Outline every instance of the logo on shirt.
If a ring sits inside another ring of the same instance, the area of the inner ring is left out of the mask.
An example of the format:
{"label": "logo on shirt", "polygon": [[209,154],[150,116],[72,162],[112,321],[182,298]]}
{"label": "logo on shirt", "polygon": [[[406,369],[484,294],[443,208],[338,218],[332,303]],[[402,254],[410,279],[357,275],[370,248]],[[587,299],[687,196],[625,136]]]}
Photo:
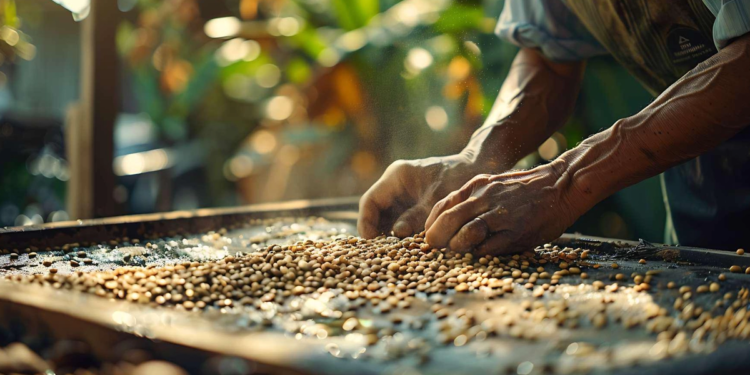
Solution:
{"label": "logo on shirt", "polygon": [[685,26],[677,25],[671,28],[667,36],[667,46],[672,63],[676,66],[687,70],[691,69],[699,63],[716,53],[716,49],[710,39],[704,36],[699,30]]}

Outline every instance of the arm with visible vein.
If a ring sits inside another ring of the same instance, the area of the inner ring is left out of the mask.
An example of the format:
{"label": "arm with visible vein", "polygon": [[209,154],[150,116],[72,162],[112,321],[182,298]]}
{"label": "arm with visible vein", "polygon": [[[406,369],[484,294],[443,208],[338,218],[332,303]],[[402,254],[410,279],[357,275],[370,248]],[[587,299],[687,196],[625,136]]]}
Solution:
{"label": "arm with visible vein", "polygon": [[696,157],[727,140],[750,125],[750,35],[745,35],[693,69],[664,92],[652,103],[636,115],[620,120],[610,128],[589,138],[555,160],[565,170],[558,182],[569,187],[569,199],[579,215],[606,197],[623,188],[660,173],[671,167]]}

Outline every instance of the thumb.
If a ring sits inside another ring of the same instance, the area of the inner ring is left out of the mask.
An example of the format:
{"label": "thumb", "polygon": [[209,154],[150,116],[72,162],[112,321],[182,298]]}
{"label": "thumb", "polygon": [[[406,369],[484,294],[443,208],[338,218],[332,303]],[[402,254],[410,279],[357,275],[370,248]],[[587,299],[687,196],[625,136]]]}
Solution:
{"label": "thumb", "polygon": [[405,237],[413,235],[424,230],[424,226],[428,213],[428,209],[423,205],[416,205],[404,212],[396,221],[393,227],[394,234],[399,237]]}

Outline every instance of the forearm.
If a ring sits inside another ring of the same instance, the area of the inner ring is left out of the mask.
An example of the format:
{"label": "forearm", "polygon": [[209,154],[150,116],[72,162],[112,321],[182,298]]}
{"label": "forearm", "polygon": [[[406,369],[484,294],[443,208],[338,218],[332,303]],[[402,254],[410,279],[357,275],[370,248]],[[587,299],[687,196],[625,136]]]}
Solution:
{"label": "forearm", "polygon": [[750,124],[750,61],[750,36],[745,36],[695,68],[674,84],[640,113],[617,122],[613,127],[591,137],[559,158],[563,176],[560,183],[569,184],[576,193],[572,195],[573,205],[586,210],[604,198],[623,188],[660,173],[673,166],[693,158],[717,146],[737,133]]}
{"label": "forearm", "polygon": [[585,66],[585,62],[565,63],[554,63],[547,60],[537,51],[530,49],[521,49],[514,61],[488,117],[483,126],[475,132],[464,151],[471,159],[485,166],[488,172],[501,172],[513,167],[519,160],[532,152],[552,134],[564,124],[572,112],[579,90]]}

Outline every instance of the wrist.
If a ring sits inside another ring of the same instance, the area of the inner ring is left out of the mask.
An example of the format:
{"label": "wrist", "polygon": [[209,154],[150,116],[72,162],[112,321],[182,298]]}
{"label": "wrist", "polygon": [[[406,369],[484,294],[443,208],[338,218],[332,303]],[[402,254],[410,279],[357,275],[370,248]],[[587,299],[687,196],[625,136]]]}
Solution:
{"label": "wrist", "polygon": [[513,154],[511,148],[505,146],[505,139],[509,130],[509,124],[498,124],[483,127],[477,130],[464,148],[459,154],[479,171],[479,173],[496,174],[502,173],[514,167],[515,165],[523,156],[518,157]]}
{"label": "wrist", "polygon": [[628,131],[631,119],[621,119],[610,128],[588,138],[576,147],[563,154],[553,162],[561,164],[555,168],[560,171],[560,182],[566,189],[566,194],[580,215],[605,198],[626,187],[642,180],[652,174],[649,170],[654,166],[649,160],[647,149],[640,138]]}
{"label": "wrist", "polygon": [[617,182],[624,170],[618,166],[618,162],[613,156],[618,145],[611,142],[611,137],[607,136],[601,137],[602,132],[585,140],[576,147],[566,152],[549,164],[558,176],[558,183],[563,191],[564,200],[569,203],[569,208],[576,216],[580,216],[602,200],[619,190]]}
{"label": "wrist", "polygon": [[493,158],[472,148],[466,147],[456,156],[459,157],[466,168],[472,170],[476,174],[500,174],[512,168],[514,164],[509,163],[497,158]]}

